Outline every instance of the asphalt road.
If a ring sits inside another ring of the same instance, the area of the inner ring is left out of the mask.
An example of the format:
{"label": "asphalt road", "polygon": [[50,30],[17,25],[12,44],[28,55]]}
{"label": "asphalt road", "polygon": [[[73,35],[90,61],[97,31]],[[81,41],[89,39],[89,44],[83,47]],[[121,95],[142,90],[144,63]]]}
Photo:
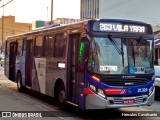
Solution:
{"label": "asphalt road", "polygon": [[[51,120],[49,119],[56,120],[82,120],[94,120],[92,119],[99,120],[103,120],[116,119],[120,120],[121,119],[125,119],[150,120],[159,120],[160,118],[160,113],[158,113],[159,117],[142,117],[138,115],[147,114],[156,114],[158,110],[159,112],[160,110],[160,100],[156,100],[152,106],[138,107],[121,108],[117,109],[101,110],[97,110],[83,111],[73,107],[69,106],[67,106],[65,110],[62,110],[57,107],[53,99],[49,97],[29,90],[28,89],[26,93],[19,93],[17,90],[16,83],[14,83],[7,79],[4,75],[3,67],[0,67],[0,116],[2,116],[2,112],[9,111],[14,116],[10,117],[0,117],[0,120],[2,119],[7,120],[19,120],[23,119],[40,120]],[[36,113],[39,118],[33,118],[33,116],[30,116],[30,118],[24,117],[27,113],[27,116],[30,112],[32,113],[40,111],[38,112],[40,112],[42,116],[52,116],[50,117],[40,117],[40,114]],[[17,113],[13,114],[13,112],[18,112],[20,116],[19,117]],[[20,115],[24,115],[23,117]]]}

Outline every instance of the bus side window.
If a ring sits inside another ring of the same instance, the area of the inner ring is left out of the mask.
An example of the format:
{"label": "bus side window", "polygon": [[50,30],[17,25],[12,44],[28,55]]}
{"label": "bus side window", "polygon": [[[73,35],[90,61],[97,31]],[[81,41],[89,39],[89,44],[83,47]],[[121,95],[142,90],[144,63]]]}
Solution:
{"label": "bus side window", "polygon": [[35,40],[35,49],[34,47],[35,52],[34,53],[35,57],[42,57],[43,55],[43,36],[37,36]]}
{"label": "bus side window", "polygon": [[53,56],[56,57],[61,57],[59,58],[65,57],[66,45],[66,39],[63,33],[59,34],[56,34],[55,39],[54,48],[54,52]]}
{"label": "bus side window", "polygon": [[18,45],[17,52],[17,56],[21,56],[22,54],[22,50],[23,40],[17,40],[17,47]]}
{"label": "bus side window", "polygon": [[67,40],[65,35],[63,35],[61,39],[62,39],[63,42],[61,42],[61,49],[62,53],[61,53],[63,58],[64,56],[65,58],[66,53],[66,50]]}
{"label": "bus side window", "polygon": [[53,48],[54,36],[52,35],[47,35],[49,36],[45,36],[44,41],[44,56],[47,57],[52,57],[53,55]]}

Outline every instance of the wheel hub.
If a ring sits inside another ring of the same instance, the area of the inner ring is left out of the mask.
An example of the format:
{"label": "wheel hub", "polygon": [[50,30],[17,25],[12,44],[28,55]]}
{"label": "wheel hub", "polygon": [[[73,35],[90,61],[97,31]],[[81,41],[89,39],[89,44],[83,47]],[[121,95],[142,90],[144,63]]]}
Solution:
{"label": "wheel hub", "polygon": [[64,91],[60,91],[59,94],[59,99],[60,103],[63,103],[65,100],[65,92]]}
{"label": "wheel hub", "polygon": [[17,83],[18,81],[18,88],[20,88],[21,87],[20,83],[21,85],[20,81],[19,77]]}

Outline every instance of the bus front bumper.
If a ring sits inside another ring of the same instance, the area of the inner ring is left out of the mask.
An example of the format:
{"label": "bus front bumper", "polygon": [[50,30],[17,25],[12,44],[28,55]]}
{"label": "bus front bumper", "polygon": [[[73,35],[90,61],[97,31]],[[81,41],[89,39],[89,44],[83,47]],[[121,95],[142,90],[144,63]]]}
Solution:
{"label": "bus front bumper", "polygon": [[[154,101],[155,92],[155,88],[154,87],[152,94],[151,92],[150,96],[146,95],[137,96],[129,97],[111,97],[103,98],[96,94],[88,94],[86,97],[86,109],[100,109],[115,108],[126,107],[141,106],[148,106],[152,105],[152,104]],[[127,104],[123,103],[124,99],[134,99],[135,101],[135,102],[131,104]]]}

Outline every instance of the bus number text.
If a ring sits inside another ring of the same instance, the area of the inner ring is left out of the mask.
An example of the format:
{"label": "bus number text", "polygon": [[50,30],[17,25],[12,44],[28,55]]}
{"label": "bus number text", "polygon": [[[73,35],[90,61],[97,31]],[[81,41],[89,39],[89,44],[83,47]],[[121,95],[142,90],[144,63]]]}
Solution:
{"label": "bus number text", "polygon": [[148,90],[148,88],[138,88],[138,92],[147,92]]}

